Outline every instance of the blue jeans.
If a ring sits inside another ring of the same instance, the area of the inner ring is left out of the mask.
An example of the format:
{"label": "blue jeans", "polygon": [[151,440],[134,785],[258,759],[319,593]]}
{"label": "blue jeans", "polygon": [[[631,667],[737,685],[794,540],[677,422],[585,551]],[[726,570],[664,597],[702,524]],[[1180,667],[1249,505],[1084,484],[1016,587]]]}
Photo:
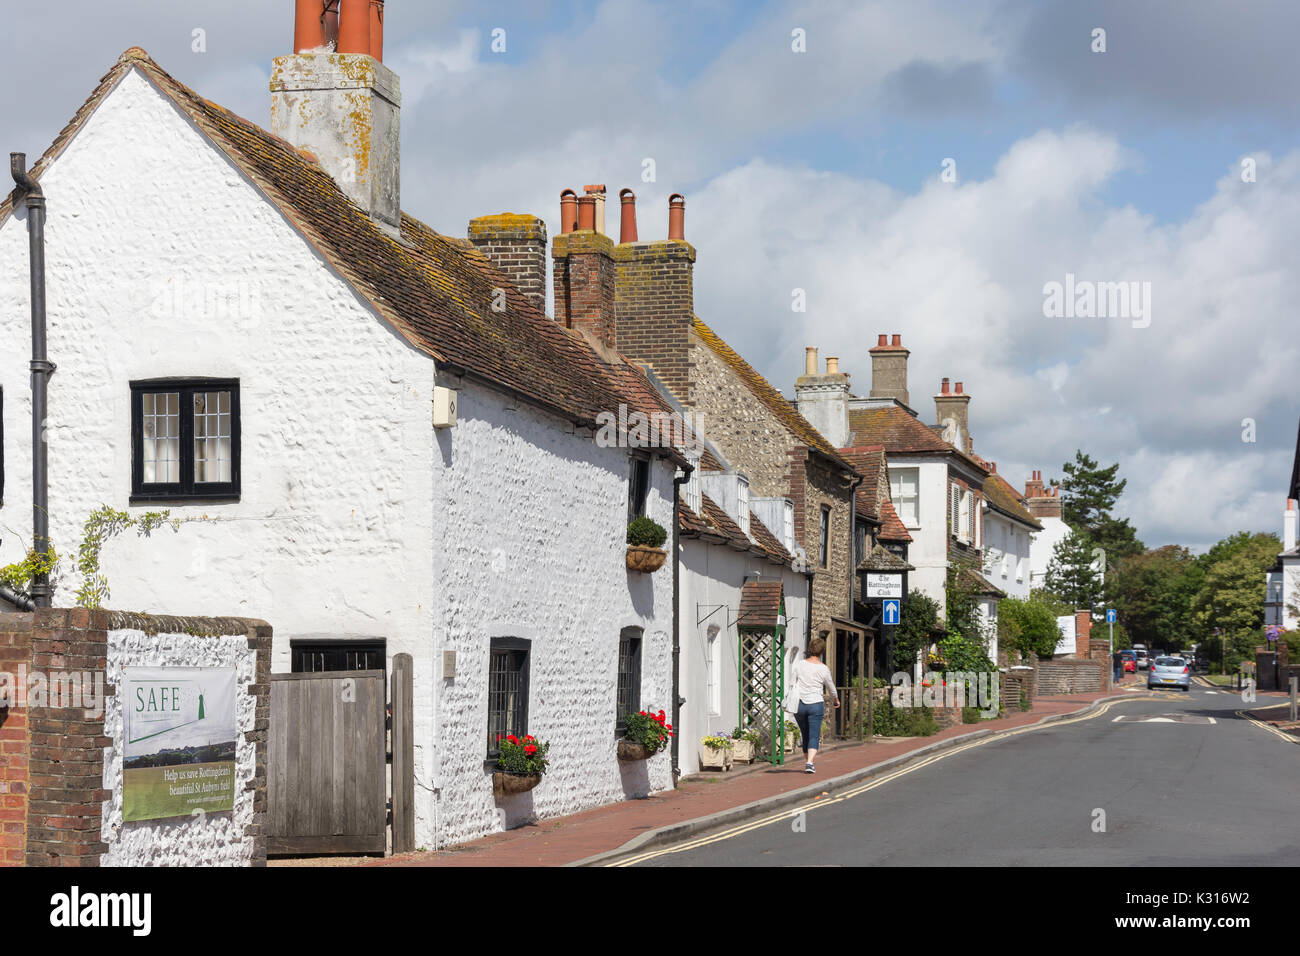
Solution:
{"label": "blue jeans", "polygon": [[796,717],[796,722],[800,730],[802,741],[802,749],[805,754],[811,749],[819,749],[820,734],[824,713],[824,702],[819,702],[811,704],[800,702]]}

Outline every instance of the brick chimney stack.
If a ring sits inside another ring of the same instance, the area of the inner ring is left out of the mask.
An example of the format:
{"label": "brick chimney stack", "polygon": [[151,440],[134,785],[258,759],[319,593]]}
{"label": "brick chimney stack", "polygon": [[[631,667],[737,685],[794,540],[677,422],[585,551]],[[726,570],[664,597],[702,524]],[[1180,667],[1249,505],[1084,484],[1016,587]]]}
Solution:
{"label": "brick chimney stack", "polygon": [[693,276],[696,250],[684,237],[684,197],[676,193],[669,199],[667,240],[636,241],[637,231],[634,218],[626,231],[621,230],[621,242],[614,250],[617,277],[615,303],[618,349],[633,360],[649,365],[682,405],[693,405],[690,337],[694,321]]}
{"label": "brick chimney stack", "polygon": [[1062,504],[1059,498],[1059,489],[1045,486],[1042,480],[1041,471],[1036,470],[1031,473],[1031,478],[1026,482],[1024,495],[1027,509],[1033,515],[1038,518],[1062,518]]}
{"label": "brick chimney stack", "polygon": [[937,424],[943,427],[944,438],[961,451],[970,452],[971,448],[968,422],[970,395],[964,393],[963,383],[957,382],[954,387],[950,387],[949,378],[943,378],[940,393],[934,396]]}
{"label": "brick chimney stack", "polygon": [[[611,239],[596,228],[598,216],[603,205],[604,187],[588,186],[585,194],[577,198],[576,228],[563,232],[552,241],[554,309],[556,319],[566,327],[587,332],[604,345],[613,348],[616,344],[615,299],[616,271],[613,256],[615,245]],[[572,190],[565,190],[561,195],[562,230],[573,203]]]}
{"label": "brick chimney stack", "polygon": [[872,376],[869,397],[873,399],[880,398],[894,399],[905,406],[910,406],[907,385],[907,361],[910,351],[901,345],[901,334],[894,334],[891,342],[885,334],[879,334],[878,345],[869,350],[872,363]]}
{"label": "brick chimney stack", "polygon": [[400,88],[397,76],[382,63],[384,6],[381,0],[343,0],[340,6],[325,0],[297,0],[294,28],[294,53],[274,59],[271,77],[271,131],[295,147],[312,153],[345,194],[373,219],[395,234],[400,228]]}
{"label": "brick chimney stack", "polygon": [[479,217],[469,221],[468,240],[532,302],[541,310],[545,310],[545,296],[547,233],[544,221],[533,215],[503,213],[498,215]]}

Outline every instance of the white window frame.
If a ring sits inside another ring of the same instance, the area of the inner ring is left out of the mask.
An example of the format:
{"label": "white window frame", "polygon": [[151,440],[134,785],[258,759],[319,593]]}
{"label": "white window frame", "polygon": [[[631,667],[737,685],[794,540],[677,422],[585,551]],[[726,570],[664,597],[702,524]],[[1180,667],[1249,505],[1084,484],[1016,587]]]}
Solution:
{"label": "white window frame", "polygon": [[787,551],[793,552],[795,548],[795,527],[794,523],[795,515],[793,502],[787,499],[783,504],[783,544]]}
{"label": "white window frame", "polygon": [[737,524],[746,535],[750,535],[750,508],[749,483],[746,478],[738,476],[737,481]]}
{"label": "white window frame", "polygon": [[[918,467],[891,468],[889,473],[890,493],[891,501],[904,527],[914,529],[920,526],[919,514],[920,496],[920,476]],[[904,493],[904,479],[910,479],[913,492],[910,496]]]}
{"label": "white window frame", "polygon": [[721,706],[720,682],[718,676],[718,655],[720,631],[715,630],[706,635],[706,699],[708,703],[709,715],[714,716],[720,714]]}

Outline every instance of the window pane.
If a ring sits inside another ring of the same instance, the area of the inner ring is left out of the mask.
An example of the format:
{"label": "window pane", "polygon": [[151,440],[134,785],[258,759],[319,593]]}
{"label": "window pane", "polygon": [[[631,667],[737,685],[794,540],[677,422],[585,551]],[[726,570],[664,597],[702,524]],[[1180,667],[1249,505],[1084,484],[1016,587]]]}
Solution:
{"label": "window pane", "polygon": [[231,480],[230,441],[231,431],[230,392],[206,392],[194,394],[194,433],[195,483],[227,482]]}
{"label": "window pane", "polygon": [[146,393],[141,396],[142,402],[142,448],[143,482],[148,483],[174,483],[179,482],[179,416],[176,410],[179,406],[179,393]]}

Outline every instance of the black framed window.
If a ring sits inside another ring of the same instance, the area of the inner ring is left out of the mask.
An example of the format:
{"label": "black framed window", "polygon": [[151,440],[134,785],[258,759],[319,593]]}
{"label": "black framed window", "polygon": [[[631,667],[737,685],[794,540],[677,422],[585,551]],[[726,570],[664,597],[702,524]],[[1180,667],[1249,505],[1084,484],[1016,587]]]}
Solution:
{"label": "black framed window", "polygon": [[132,501],[177,500],[215,500],[239,498],[240,491],[240,399],[238,379],[161,379],[131,382],[132,448]]}
{"label": "black framed window", "polygon": [[647,455],[634,455],[630,461],[629,489],[628,502],[628,519],[629,523],[634,519],[645,515],[650,481],[650,461]]}
{"label": "black framed window", "polygon": [[824,505],[820,508],[819,545],[819,552],[820,566],[824,568],[828,567],[829,551],[830,519],[830,509]]}
{"label": "black framed window", "polygon": [[616,700],[616,735],[621,737],[626,730],[625,717],[641,710],[641,659],[642,629],[638,627],[627,627],[620,632]]}
{"label": "black framed window", "polygon": [[512,734],[518,737],[527,734],[530,641],[521,638],[501,637],[491,639],[488,684],[487,756],[491,760],[499,755],[498,739]]}
{"label": "black framed window", "polygon": [[386,670],[386,643],[383,639],[371,640],[342,639],[294,639],[290,641],[291,657],[291,672],[297,673],[331,671],[371,670]]}

